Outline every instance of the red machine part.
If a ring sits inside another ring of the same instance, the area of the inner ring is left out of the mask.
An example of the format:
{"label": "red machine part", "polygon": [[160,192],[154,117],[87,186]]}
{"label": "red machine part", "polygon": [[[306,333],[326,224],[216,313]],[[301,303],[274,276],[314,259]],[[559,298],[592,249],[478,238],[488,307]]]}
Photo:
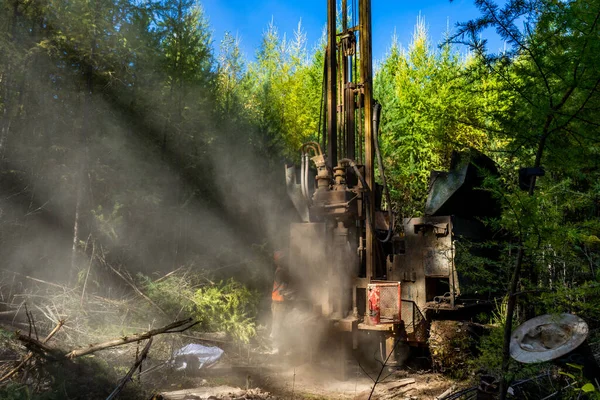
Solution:
{"label": "red machine part", "polygon": [[369,316],[371,325],[376,325],[384,323],[399,323],[401,320],[401,291],[400,282],[389,282],[382,281],[378,282],[373,282],[368,285]]}
{"label": "red machine part", "polygon": [[376,325],[380,324],[380,288],[375,284],[368,284],[368,297],[369,311],[370,325]]}

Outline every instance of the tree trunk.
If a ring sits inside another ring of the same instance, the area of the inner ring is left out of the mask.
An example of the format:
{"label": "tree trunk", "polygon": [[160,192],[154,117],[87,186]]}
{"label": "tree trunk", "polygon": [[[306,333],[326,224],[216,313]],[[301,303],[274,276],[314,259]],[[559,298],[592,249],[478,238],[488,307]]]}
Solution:
{"label": "tree trunk", "polygon": [[[500,387],[500,399],[505,400],[507,395],[508,387],[508,382],[506,378],[510,361],[510,341],[512,333],[513,321],[513,316],[516,306],[518,285],[520,280],[521,272],[524,256],[524,241],[523,232],[520,232],[519,247],[517,258],[508,296],[507,307],[507,312],[504,331],[503,344],[502,371],[502,379]],[[546,119],[538,145],[534,165],[535,169],[541,167],[541,161],[547,140],[551,132],[550,127],[554,117],[554,111],[558,111],[566,102],[573,92],[575,88],[569,88],[558,105],[552,108]],[[536,181],[536,175],[531,177],[528,193],[528,196],[533,196],[535,191]],[[531,275],[533,271],[529,271]]]}
{"label": "tree trunk", "polygon": [[[3,77],[4,89],[4,106],[2,118],[0,125],[0,160],[4,160],[6,145],[12,122],[12,100],[11,96],[12,94],[10,88],[12,84],[12,64],[10,58],[7,62],[7,70]],[[10,40],[11,44],[15,42],[18,13],[18,6],[19,2],[15,0],[13,4],[13,11],[9,28]]]}
{"label": "tree trunk", "polygon": [[97,0],[94,3],[94,16],[93,23],[94,29],[90,46],[90,56],[85,69],[85,88],[84,99],[82,128],[79,135],[79,142],[80,146],[79,150],[77,163],[79,168],[76,179],[76,185],[77,189],[73,230],[73,239],[71,261],[71,274],[76,273],[77,269],[77,248],[80,236],[81,223],[82,206],[86,185],[88,154],[88,148],[87,139],[91,124],[92,113],[91,111],[94,86],[94,66],[97,41],[97,34],[95,26],[97,26],[99,10],[98,11],[99,4]]}

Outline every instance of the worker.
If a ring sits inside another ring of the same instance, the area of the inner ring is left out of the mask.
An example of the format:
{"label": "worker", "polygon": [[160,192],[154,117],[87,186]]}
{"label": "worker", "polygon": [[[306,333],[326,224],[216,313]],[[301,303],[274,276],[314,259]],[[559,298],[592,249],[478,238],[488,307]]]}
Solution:
{"label": "worker", "polygon": [[286,266],[287,262],[286,257],[286,253],[283,249],[274,252],[273,260],[276,268],[272,292],[272,302],[271,306],[272,314],[272,321],[270,338],[273,344],[272,354],[278,354],[283,343],[284,333],[283,324],[284,326],[284,320],[288,310],[289,302],[287,297],[289,294],[289,275]]}

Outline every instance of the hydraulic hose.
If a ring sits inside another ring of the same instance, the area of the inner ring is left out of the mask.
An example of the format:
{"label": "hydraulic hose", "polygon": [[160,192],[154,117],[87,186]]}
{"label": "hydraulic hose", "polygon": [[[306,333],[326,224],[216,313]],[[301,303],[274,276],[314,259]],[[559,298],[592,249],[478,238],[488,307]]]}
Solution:
{"label": "hydraulic hose", "polygon": [[307,196],[305,190],[304,180],[304,176],[305,162],[304,163],[305,158],[305,154],[303,152],[301,155],[301,160],[300,165],[301,169],[300,174],[300,183],[302,196],[306,199],[307,199]]}
{"label": "hydraulic hose", "polygon": [[347,158],[344,158],[339,160],[338,161],[339,164],[345,163],[352,167],[355,173],[361,182],[361,183],[368,193],[371,190],[361,173],[357,166],[355,161],[351,159]]}
{"label": "hydraulic hose", "polygon": [[373,108],[373,138],[376,155],[378,163],[378,166],[386,200],[388,209],[389,224],[388,231],[386,238],[380,241],[384,243],[388,242],[392,238],[393,232],[393,217],[391,205],[391,199],[386,180],[384,168],[379,147],[379,123],[382,105],[375,101]]}
{"label": "hydraulic hose", "polygon": [[309,191],[308,182],[309,173],[310,165],[310,159],[308,154],[306,154],[305,157],[304,179],[304,188],[306,196],[306,198],[309,204],[311,203],[310,195]]}
{"label": "hydraulic hose", "polygon": [[302,145],[302,148],[309,147],[315,152],[315,155],[322,155],[322,149],[319,143],[314,141],[309,141],[311,142],[307,142]]}
{"label": "hydraulic hose", "polygon": [[309,151],[313,150],[315,156],[323,156],[322,149],[318,142],[311,141],[305,143],[300,147],[301,155],[301,165],[300,180],[301,190],[302,194],[309,204],[311,201],[308,180],[309,179],[310,161]]}

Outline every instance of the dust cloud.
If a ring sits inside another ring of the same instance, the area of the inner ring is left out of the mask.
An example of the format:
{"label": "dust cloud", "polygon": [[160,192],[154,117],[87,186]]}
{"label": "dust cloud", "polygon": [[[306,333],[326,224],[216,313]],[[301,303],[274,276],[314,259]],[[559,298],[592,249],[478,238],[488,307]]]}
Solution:
{"label": "dust cloud", "polygon": [[[91,272],[95,291],[105,295],[127,286],[96,258],[134,275],[162,276],[181,267],[211,271],[217,279],[234,278],[251,288],[261,290],[267,304],[274,272],[272,252],[289,246],[290,224],[300,220],[285,190],[284,159],[272,133],[250,124],[243,113],[237,116],[240,123],[232,122],[229,115],[215,112],[215,99],[203,83],[174,85],[163,82],[140,84],[143,94],[135,94],[136,76],[129,82],[120,82],[107,77],[102,65],[90,64],[89,56],[74,49],[70,61],[79,64],[75,72],[67,73],[66,61],[55,55],[38,54],[21,86],[4,92],[23,103],[20,110],[13,109],[3,115],[3,145],[0,160],[0,253],[2,278],[11,277],[26,286],[33,283],[26,276],[59,285],[74,286]],[[308,300],[307,306],[289,313],[287,324],[294,329],[287,329],[284,341],[286,347],[307,354],[330,342],[321,340],[331,334],[326,322],[317,318]],[[302,292],[310,292],[314,279],[299,279]],[[150,71],[160,69],[160,64],[149,62],[144,68]],[[63,29],[59,21],[48,21],[57,30]],[[178,100],[182,106],[173,110]]]}

